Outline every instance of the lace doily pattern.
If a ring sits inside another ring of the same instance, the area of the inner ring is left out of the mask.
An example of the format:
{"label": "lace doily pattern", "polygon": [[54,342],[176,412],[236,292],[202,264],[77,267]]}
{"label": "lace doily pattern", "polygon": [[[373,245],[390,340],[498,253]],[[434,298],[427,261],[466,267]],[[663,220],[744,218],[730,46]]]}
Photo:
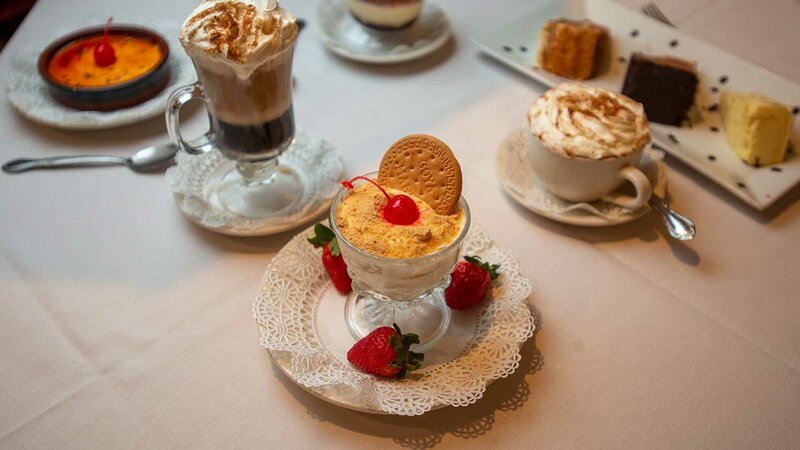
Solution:
{"label": "lace doily pattern", "polygon": [[[177,41],[179,29],[172,23],[161,23],[151,24],[145,21],[127,21],[137,23],[145,23],[164,37],[168,42],[170,49],[168,63],[170,74],[169,81],[163,90],[156,96],[138,105],[114,111],[105,112],[76,110],[60,104],[52,98],[46,84],[39,74],[37,66],[39,55],[46,44],[74,30],[63,30],[53,34],[41,47],[28,47],[10,55],[8,69],[5,78],[6,95],[11,104],[24,116],[35,122],[63,129],[85,130],[117,127],[127,125],[164,114],[168,94],[179,86],[195,82],[196,76],[190,60],[186,57]],[[85,26],[102,24],[108,19],[95,17],[85,20]]]}
{"label": "lace doily pattern", "polygon": [[210,230],[232,235],[251,236],[276,233],[293,228],[312,219],[322,213],[330,204],[336,192],[343,169],[343,163],[339,154],[332,145],[316,134],[298,131],[292,145],[279,158],[280,164],[293,168],[299,175],[305,187],[303,195],[294,209],[282,216],[259,219],[250,219],[233,214],[221,206],[215,199],[214,185],[228,172],[234,168],[234,163],[215,150],[195,156],[180,151],[176,157],[176,165],[167,170],[166,177],[179,207],[192,221]]}
{"label": "lace doily pattern", "polygon": [[[524,135],[525,129],[519,129],[510,133],[501,144],[497,156],[497,168],[498,176],[506,189],[513,191],[523,204],[530,209],[557,214],[568,214],[573,211],[585,211],[613,222],[640,213],[623,207],[602,201],[598,201],[587,203],[574,203],[560,199],[541,186],[537,180],[527,153],[527,146]],[[653,186],[653,192],[661,198],[665,198],[667,187],[667,179],[663,152],[647,147],[644,152],[639,167],[650,180]]]}
{"label": "lace doily pattern", "polygon": [[329,385],[347,385],[364,394],[376,412],[400,415],[418,415],[445,405],[464,406],[474,403],[482,397],[488,384],[494,380],[511,374],[519,366],[521,345],[534,333],[534,322],[528,303],[531,287],[530,281],[522,276],[517,258],[510,250],[497,246],[481,226],[473,223],[462,250],[462,254],[474,254],[503,266],[502,274],[493,284],[487,299],[480,305],[472,337],[457,357],[443,364],[425,368],[403,380],[386,380],[362,373],[348,364],[343,363],[327,349],[321,339],[316,320],[318,306],[324,294],[331,286],[317,251],[307,244],[306,238],[314,234],[311,228],[295,237],[273,258],[263,278],[260,291],[253,305],[253,313],[262,328],[261,344],[271,351],[287,352],[291,357],[292,378],[305,387]]}

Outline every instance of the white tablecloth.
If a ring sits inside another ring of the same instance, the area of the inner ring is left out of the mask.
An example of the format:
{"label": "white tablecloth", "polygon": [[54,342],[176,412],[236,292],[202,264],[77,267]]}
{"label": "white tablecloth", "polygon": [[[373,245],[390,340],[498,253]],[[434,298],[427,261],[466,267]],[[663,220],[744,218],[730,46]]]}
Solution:
{"label": "white tablecloth", "polygon": [[[515,249],[534,287],[530,301],[541,314],[537,336],[525,346],[519,371],[493,384],[477,404],[464,408],[449,408],[413,418],[375,416],[344,410],[311,396],[277,371],[260,343],[250,307],[266,264],[294,233],[251,239],[223,237],[194,226],[177,210],[163,175],[140,175],[118,168],[0,175],[0,448],[78,447],[113,448],[170,447],[236,447],[300,448],[446,445],[479,448],[546,447],[723,447],[796,448],[800,437],[800,189],[796,188],[765,214],[755,212],[709,180],[673,159],[668,160],[673,205],[698,223],[699,237],[686,244],[668,240],[656,215],[615,228],[589,229],[557,224],[529,213],[502,194],[494,174],[494,152],[507,131],[522,124],[529,102],[544,88],[482,56],[468,38],[535,6],[535,1],[437,1],[450,15],[456,40],[432,58],[404,65],[379,67],[346,62],[325,51],[315,33],[317,1],[285,0],[284,6],[309,21],[296,57],[296,116],[301,127],[319,132],[342,151],[349,175],[374,170],[383,151],[398,137],[419,131],[435,134],[454,148],[464,170],[464,192],[475,218],[489,229],[498,243]],[[657,3],[682,30],[800,82],[800,4],[793,0],[750,1],[664,0]],[[73,133],[36,125],[20,117],[3,98],[0,102],[0,159],[68,154],[124,154],[167,139],[162,119],[116,130]],[[196,1],[40,0],[0,57],[0,68],[6,67],[11,51],[49,39],[52,30],[81,25],[86,15],[114,15],[118,21],[166,18],[182,21]],[[203,114],[195,114],[189,127],[202,130]]]}

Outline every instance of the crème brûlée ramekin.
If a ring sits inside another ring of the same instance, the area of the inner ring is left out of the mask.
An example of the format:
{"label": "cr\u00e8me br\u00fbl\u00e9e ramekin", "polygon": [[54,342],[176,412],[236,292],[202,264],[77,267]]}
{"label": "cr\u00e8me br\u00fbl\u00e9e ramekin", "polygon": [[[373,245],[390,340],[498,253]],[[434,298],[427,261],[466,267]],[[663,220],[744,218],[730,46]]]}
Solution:
{"label": "cr\u00e8me br\u00fbl\u00e9e ramekin", "polygon": [[386,30],[394,30],[403,28],[413,23],[421,11],[423,0],[347,0],[348,6],[353,16],[360,22],[369,27]]}

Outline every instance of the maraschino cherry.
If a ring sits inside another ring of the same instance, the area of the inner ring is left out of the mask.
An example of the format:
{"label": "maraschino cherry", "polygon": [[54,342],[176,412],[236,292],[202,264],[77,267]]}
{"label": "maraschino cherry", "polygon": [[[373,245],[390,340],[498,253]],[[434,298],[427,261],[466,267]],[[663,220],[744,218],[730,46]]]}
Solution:
{"label": "maraschino cherry", "polygon": [[378,188],[387,198],[387,203],[381,210],[384,219],[389,222],[396,225],[409,225],[417,221],[420,215],[419,209],[413,199],[406,195],[402,194],[391,196],[376,182],[368,178],[362,176],[358,176],[348,181],[342,181],[341,184],[347,189],[353,189],[353,182],[360,179],[370,182]]}
{"label": "maraschino cherry", "polygon": [[103,37],[103,41],[94,47],[94,56],[95,64],[100,67],[105,67],[109,66],[115,62],[116,58],[114,49],[108,41],[109,28],[111,24],[113,17],[109,17],[109,18],[104,29]]}

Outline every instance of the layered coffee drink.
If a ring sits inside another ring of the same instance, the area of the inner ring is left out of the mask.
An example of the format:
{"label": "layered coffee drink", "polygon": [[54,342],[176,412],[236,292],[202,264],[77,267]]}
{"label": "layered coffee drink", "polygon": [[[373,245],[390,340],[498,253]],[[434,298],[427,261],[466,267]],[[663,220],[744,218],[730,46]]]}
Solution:
{"label": "layered coffee drink", "polygon": [[180,35],[181,43],[193,61],[207,104],[216,145],[228,158],[240,161],[260,161],[274,158],[287,148],[293,138],[295,129],[292,105],[292,57],[298,29],[293,16],[283,10],[275,0],[206,0],[193,11],[183,25]]}

